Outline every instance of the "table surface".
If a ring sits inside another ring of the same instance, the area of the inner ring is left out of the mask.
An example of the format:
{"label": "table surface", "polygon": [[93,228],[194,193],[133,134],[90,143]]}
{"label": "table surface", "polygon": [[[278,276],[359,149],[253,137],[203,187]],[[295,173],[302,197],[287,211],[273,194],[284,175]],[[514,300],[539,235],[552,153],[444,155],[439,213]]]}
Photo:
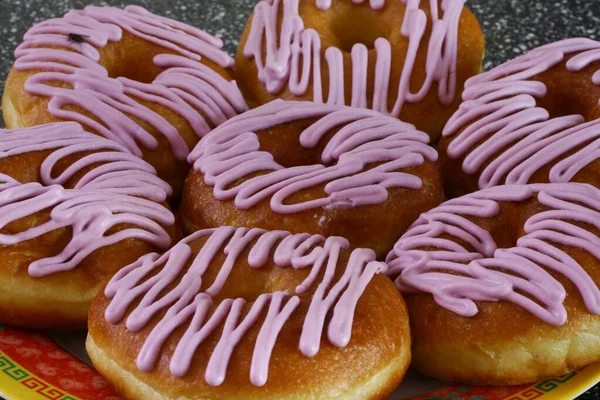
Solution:
{"label": "table surface", "polygon": [[[537,46],[565,38],[582,36],[599,40],[600,32],[600,0],[468,0],[467,4],[479,19],[487,39],[487,54],[485,64],[486,69],[519,55]],[[123,6],[129,4],[141,5],[156,13],[177,19],[205,30],[223,39],[227,51],[234,55],[240,33],[257,0],[132,0],[125,2],[118,0],[99,1],[87,0],[0,0],[0,84],[0,90],[3,90],[4,79],[13,62],[13,50],[20,42],[25,31],[33,24],[52,17],[60,16],[73,8],[81,8],[89,4]],[[600,400],[600,384],[579,398],[583,400]]]}

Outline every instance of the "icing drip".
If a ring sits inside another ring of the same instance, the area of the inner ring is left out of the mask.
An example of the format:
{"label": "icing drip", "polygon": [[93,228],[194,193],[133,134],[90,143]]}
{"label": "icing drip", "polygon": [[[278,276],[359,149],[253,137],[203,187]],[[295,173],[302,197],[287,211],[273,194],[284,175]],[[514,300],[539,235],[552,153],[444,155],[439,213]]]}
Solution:
{"label": "icing drip", "polygon": [[[322,48],[319,33],[312,29],[305,29],[303,20],[299,13],[299,0],[263,0],[256,6],[250,32],[244,50],[244,56],[254,59],[259,72],[259,79],[271,94],[276,94],[287,85],[292,95],[301,96],[307,92],[312,80],[313,102],[346,105],[344,86],[343,51],[336,47]],[[422,0],[402,0],[406,5],[405,18],[400,28],[403,36],[407,38],[409,44],[399,84],[398,95],[391,110],[387,107],[392,57],[392,46],[386,38],[379,38],[375,41],[376,59],[372,108],[377,111],[398,117],[405,103],[415,103],[424,99],[435,82],[438,86],[438,97],[441,103],[448,104],[454,99],[456,88],[458,25],[465,0],[444,0],[439,8],[437,0],[430,1],[432,31],[427,52],[426,77],[420,89],[415,94],[410,90],[412,74],[418,51],[422,44],[428,23],[427,15],[419,7]],[[369,52],[365,45],[358,43],[352,47],[352,91],[349,106],[367,108],[368,101],[367,97],[368,77],[367,71]],[[330,81],[327,101],[323,98],[322,75],[322,59],[323,55],[327,64]],[[385,5],[384,0],[370,0],[372,9],[380,9]],[[316,0],[319,8],[328,9],[332,0]],[[280,27],[277,19],[282,12],[283,20]],[[359,4],[364,1],[354,0]]]}
{"label": "icing drip", "polygon": [[[244,111],[247,107],[235,83],[227,81],[208,67],[198,62],[204,57],[225,68],[233,66],[233,59],[221,50],[222,42],[204,32],[176,21],[154,15],[139,6],[129,6],[124,9],[88,6],[83,10],[72,10],[62,18],[47,20],[33,27],[25,34],[24,41],[15,51],[15,69],[20,71],[39,70],[26,81],[25,90],[30,94],[49,97],[48,111],[57,118],[76,121],[94,130],[105,137],[119,142],[137,156],[142,156],[140,145],[150,150],[156,150],[159,142],[145,129],[129,117],[133,116],[152,126],[168,140],[176,159],[184,160],[190,150],[175,127],[163,117],[141,103],[137,99],[159,104],[182,116],[200,138],[210,131],[210,125],[216,126],[232,116]],[[125,78],[110,78],[106,69],[99,64],[100,54],[97,49],[121,39],[123,30],[178,54],[160,54],[152,60],[156,66],[166,69],[150,84],[138,82]],[[77,106],[95,118],[69,109],[65,106]],[[69,34],[79,34],[85,42],[69,40]],[[197,111],[204,113],[206,121]]]}
{"label": "icing drip", "polygon": [[[469,174],[481,173],[478,183],[481,189],[501,184],[526,184],[536,172],[545,166],[554,163],[548,177],[550,183],[562,183],[570,181],[579,171],[598,158],[597,154],[600,147],[600,119],[585,123],[583,116],[578,115],[550,118],[548,111],[537,106],[536,99],[546,96],[547,89],[544,83],[528,80],[562,62],[566,56],[575,55],[566,62],[567,70],[574,72],[579,71],[600,60],[600,43],[589,39],[568,39],[542,47],[467,81],[463,95],[464,102],[448,123],[443,133],[444,137],[455,135],[448,147],[449,158],[458,158],[466,156],[462,165],[464,171]],[[600,68],[592,77],[593,84],[600,85]],[[577,149],[571,156],[566,154]]]}
{"label": "icing drip", "polygon": [[[0,173],[0,231],[11,223],[45,210],[51,210],[49,220],[25,231],[12,234],[0,233],[0,246],[15,245],[65,227],[72,227],[72,238],[60,254],[32,262],[29,267],[30,276],[39,277],[75,268],[81,261],[95,250],[132,238],[142,239],[162,248],[170,246],[170,236],[160,225],[173,225],[174,218],[170,211],[157,203],[165,200],[171,192],[171,188],[155,176],[155,170],[143,161],[128,153],[121,145],[84,131],[79,124],[72,123],[59,123],[18,130],[0,131],[0,159],[36,151],[54,150],[43,162],[40,169],[41,183],[21,183],[6,174]],[[64,158],[82,152],[94,152],[81,158],[57,176],[53,175],[54,166]],[[75,176],[81,169],[97,166],[80,178],[73,189],[66,189],[61,186]],[[133,226],[107,235],[108,230],[119,224],[128,224]]]}
{"label": "icing drip", "polygon": [[[422,215],[398,242],[388,257],[389,275],[396,278],[396,284],[404,292],[417,291],[431,293],[440,306],[466,317],[475,315],[478,311],[475,301],[509,301],[519,305],[551,325],[563,325],[568,318],[563,302],[566,296],[565,288],[548,271],[555,271],[569,279],[579,290],[590,313],[600,314],[600,290],[584,268],[561,247],[566,246],[581,249],[600,260],[600,238],[578,225],[583,223],[600,230],[600,191],[590,185],[567,183],[563,184],[543,184],[523,186],[501,186],[483,190],[463,197],[451,200]],[[498,247],[489,233],[473,222],[472,218],[495,218],[500,212],[499,202],[519,202],[534,198],[546,209],[531,217],[524,224],[524,235],[518,239],[516,247],[504,249]],[[466,243],[468,248],[456,243],[458,239]],[[436,250],[421,250],[431,247]]]}
{"label": "icing drip", "polygon": [[[416,130],[413,126],[375,112],[331,105],[321,105],[309,102],[286,102],[278,100],[238,116],[226,122],[200,141],[188,158],[196,170],[202,173],[206,184],[212,187],[215,198],[219,200],[233,200],[238,209],[245,210],[270,197],[270,204],[273,211],[284,215],[320,207],[331,208],[379,204],[387,201],[389,188],[420,189],[423,182],[416,176],[398,170],[421,165],[427,160],[433,163],[437,158],[437,152],[427,145],[429,136]],[[285,168],[275,162],[272,155],[260,150],[260,143],[256,132],[266,128],[309,118],[321,118],[300,135],[300,146],[313,149],[330,130],[342,126],[327,144],[321,156],[322,164]],[[296,193],[325,183],[325,197],[287,205],[285,200]],[[231,187],[233,183],[254,173],[268,171],[268,173],[250,178],[237,186]],[[366,166],[372,163],[380,163],[376,167],[366,170]]]}
{"label": "icing drip", "polygon": [[[105,312],[106,321],[117,324],[135,302],[140,301],[125,318],[126,327],[133,332],[143,329],[158,312],[166,311],[165,315],[152,329],[137,357],[137,367],[144,372],[154,368],[166,340],[177,328],[184,327],[185,332],[176,345],[169,367],[172,375],[180,377],[188,373],[195,353],[203,341],[223,328],[218,341],[208,361],[205,375],[206,383],[217,387],[224,381],[231,354],[251,327],[262,321],[251,361],[250,380],[256,387],[266,384],[271,354],[281,329],[289,321],[299,304],[301,295],[316,285],[304,323],[299,344],[300,352],[310,357],[318,353],[324,328],[331,344],[342,348],[349,343],[355,307],[364,290],[375,274],[385,271],[386,265],[375,261],[375,254],[372,250],[358,249],[353,251],[341,277],[336,278],[340,251],[349,245],[345,239],[334,237],[326,239],[322,236],[242,228],[222,227],[216,229],[199,231],[185,239],[163,255],[149,254],[117,273],[106,287],[105,294],[111,301]],[[252,303],[241,298],[224,300],[217,304],[212,300],[219,293],[245,249],[249,249],[248,264],[253,268],[262,268],[272,253],[276,267],[300,269],[309,268],[311,272],[304,282],[296,288],[296,295],[279,291],[262,294]],[[214,259],[221,251],[226,256],[215,281],[210,287],[201,290],[202,280]],[[193,254],[190,244],[202,238],[207,240],[198,254]],[[319,273],[324,271],[321,282],[316,281]],[[325,328],[328,313],[332,317]]]}

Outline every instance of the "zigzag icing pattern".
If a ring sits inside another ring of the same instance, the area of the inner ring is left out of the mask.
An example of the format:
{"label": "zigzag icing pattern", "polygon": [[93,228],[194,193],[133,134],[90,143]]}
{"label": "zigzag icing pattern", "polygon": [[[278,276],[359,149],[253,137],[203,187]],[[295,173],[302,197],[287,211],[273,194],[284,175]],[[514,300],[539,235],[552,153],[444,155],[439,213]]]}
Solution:
{"label": "zigzag icing pattern", "polygon": [[[214,188],[214,197],[219,200],[234,200],[236,208],[245,210],[270,197],[271,208],[277,213],[288,214],[319,207],[350,207],[383,203],[387,200],[389,188],[419,189],[422,185],[421,178],[398,170],[421,165],[426,161],[434,162],[437,158],[437,152],[427,145],[429,138],[411,125],[373,111],[332,105],[321,105],[310,102],[288,102],[277,100],[227,121],[202,140],[190,154],[188,161],[194,164],[195,170],[204,174],[205,183]],[[329,131],[337,127],[342,127],[329,141],[321,156],[323,164],[284,168],[276,162],[271,154],[260,150],[260,142],[256,132],[266,128],[309,118],[321,118],[300,134],[300,145],[305,148],[314,148]],[[285,204],[286,199],[296,192],[319,185],[325,184],[325,197],[294,204]],[[253,177],[234,187],[229,187],[235,182],[254,173],[266,171],[270,173]],[[367,164],[380,163],[375,168],[366,169]]]}
{"label": "zigzag icing pattern", "polygon": [[[223,227],[215,229],[199,231],[185,239],[163,255],[149,254],[117,273],[105,289],[105,294],[111,301],[105,312],[106,321],[116,324],[124,318],[128,329],[135,332],[143,329],[158,312],[166,311],[165,315],[152,329],[137,358],[137,367],[143,371],[150,371],[156,363],[165,342],[175,329],[184,326],[186,331],[177,344],[168,367],[174,376],[183,376],[188,373],[195,352],[205,339],[222,326],[223,331],[208,361],[205,377],[207,384],[218,386],[224,381],[231,354],[249,329],[256,324],[261,314],[267,313],[257,337],[251,362],[250,379],[255,386],[262,386],[267,382],[270,357],[279,334],[300,303],[299,295],[316,286],[304,323],[299,344],[300,352],[309,357],[318,353],[324,328],[330,343],[341,348],[350,342],[355,307],[364,290],[375,274],[386,271],[385,264],[376,262],[374,251],[363,249],[353,250],[339,280],[333,276],[338,268],[340,251],[350,245],[345,239],[337,237],[325,238],[319,235],[299,234],[294,235],[283,231],[267,231],[256,229]],[[296,289],[296,294],[277,292],[260,294],[244,315],[243,310],[247,302],[241,298],[224,300],[215,305],[213,298],[219,294],[241,254],[249,248],[247,263],[253,268],[263,268],[272,253],[276,267],[297,269],[310,268],[310,274]],[[226,257],[212,285],[201,290],[204,275],[218,253],[224,253]],[[190,244],[202,238],[207,239],[197,255],[193,254]],[[126,312],[136,300],[141,300],[126,317]],[[170,286],[174,287],[160,296],[161,291]],[[322,282],[316,281],[320,273],[324,273]],[[325,318],[329,313],[332,319],[327,323]],[[184,268],[191,261],[189,268]]]}
{"label": "zigzag icing pattern", "polygon": [[[132,115],[149,124],[167,138],[177,159],[184,160],[190,151],[176,128],[162,116],[145,106],[136,99],[157,103],[182,116],[200,138],[213,127],[248,108],[235,83],[227,81],[210,68],[198,62],[204,57],[225,68],[233,66],[233,59],[221,50],[222,41],[200,30],[176,21],[155,15],[138,6],[129,6],[124,9],[88,6],[83,10],[72,10],[63,17],[45,21],[31,28],[24,36],[24,41],[15,51],[15,69],[19,71],[39,71],[26,81],[25,90],[30,94],[50,97],[49,112],[57,118],[75,121],[96,131],[105,137],[122,143],[133,155],[142,156],[140,145],[154,151],[159,143],[150,133],[127,115]],[[97,49],[105,47],[108,42],[119,42],[124,31],[178,53],[157,55],[153,60],[155,65],[166,69],[151,83],[144,83],[125,78],[110,78],[106,69],[99,64],[100,55]],[[65,108],[70,105],[80,107],[98,120]],[[80,35],[82,42],[68,40],[71,34]],[[63,87],[56,86],[54,82],[63,82]],[[208,122],[197,112],[203,112]]]}
{"label": "zigzag icing pattern", "polygon": [[[448,156],[455,159],[466,156],[462,165],[464,172],[471,174],[480,173],[479,188],[485,188],[501,184],[526,184],[536,172],[545,166],[554,163],[548,177],[550,183],[562,183],[570,181],[579,171],[598,158],[600,146],[600,120],[594,120],[586,123],[582,115],[573,115],[551,118],[547,110],[537,106],[536,98],[543,98],[547,93],[547,87],[543,82],[528,80],[561,63],[569,56],[566,66],[569,71],[578,72],[600,60],[600,42],[580,38],[569,39],[544,46],[467,81],[463,95],[464,101],[444,129],[443,136],[457,135],[448,146]],[[592,81],[595,85],[600,85],[600,68],[593,76]],[[566,155],[571,151],[576,151],[571,155]]]}
{"label": "zigzag icing pattern", "polygon": [[[308,90],[312,79],[313,102],[366,108],[370,100],[373,109],[382,113],[398,117],[405,103],[416,103],[423,99],[436,82],[438,86],[438,97],[441,103],[448,104],[454,99],[456,88],[458,26],[465,0],[443,0],[440,8],[437,0],[430,0],[431,22],[423,10],[419,8],[421,0],[401,0],[407,7],[402,27],[398,27],[409,42],[407,53],[399,85],[398,96],[391,110],[388,107],[388,98],[392,57],[392,47],[388,39],[378,38],[374,44],[377,58],[375,71],[373,99],[367,99],[368,73],[368,48],[362,43],[355,44],[351,50],[352,62],[352,90],[350,104],[346,104],[346,95],[344,87],[343,51],[333,46],[323,50],[319,33],[313,29],[306,29],[302,18],[299,14],[299,0],[263,0],[255,8],[251,29],[244,50],[244,56],[254,59],[259,72],[258,79],[264,83],[268,92],[274,95],[287,86],[291,93],[298,96],[304,95]],[[428,23],[431,29],[426,64],[426,78],[421,87],[416,93],[411,92],[410,84],[417,53],[423,42]],[[324,60],[327,64],[329,80],[328,99],[324,99],[321,68]],[[331,0],[316,0],[317,7],[325,11],[331,6]],[[370,0],[370,6],[374,9],[380,9],[385,5],[385,0]],[[281,13],[284,17],[280,25],[277,18]],[[353,1],[360,4],[364,1]]]}
{"label": "zigzag icing pattern", "polygon": [[[163,202],[171,192],[171,188],[157,177],[154,169],[142,160],[130,154],[119,144],[84,131],[80,125],[75,123],[58,123],[30,128],[0,132],[0,159],[37,151],[54,150],[42,163],[40,173],[42,182],[21,183],[0,171],[0,230],[13,222],[51,208],[50,220],[25,231],[11,234],[0,232],[0,245],[14,245],[43,235],[49,232],[66,227],[72,227],[72,239],[61,253],[53,257],[34,261],[29,267],[29,274],[37,277],[73,269],[86,257],[94,251],[129,238],[140,238],[163,248],[170,246],[171,238],[161,225],[171,225],[175,222],[172,213],[157,202]],[[55,165],[67,156],[90,151],[95,152],[84,156],[57,176],[52,175]],[[98,165],[80,178],[73,189],[65,189],[62,185],[71,179],[77,172],[94,165]],[[107,236],[107,231],[114,226],[123,223],[134,225]]]}
{"label": "zigzag icing pattern", "polygon": [[[561,247],[565,246],[580,249],[600,259],[600,238],[578,225],[583,223],[600,230],[600,190],[585,184],[568,183],[513,186],[500,186],[483,190],[449,201],[422,215],[397,243],[387,259],[390,277],[396,278],[396,283],[401,290],[407,292],[415,291],[431,293],[440,306],[466,317],[475,315],[478,311],[475,301],[508,301],[519,305],[551,325],[563,325],[568,318],[563,302],[566,296],[565,287],[547,271],[555,271],[569,279],[579,290],[590,313],[600,314],[600,289],[583,267]],[[473,222],[470,218],[495,218],[500,211],[500,202],[521,202],[534,198],[546,208],[528,219],[524,225],[525,235],[519,238],[515,247],[503,249],[497,246],[490,233]],[[466,248],[456,241],[467,243]]]}

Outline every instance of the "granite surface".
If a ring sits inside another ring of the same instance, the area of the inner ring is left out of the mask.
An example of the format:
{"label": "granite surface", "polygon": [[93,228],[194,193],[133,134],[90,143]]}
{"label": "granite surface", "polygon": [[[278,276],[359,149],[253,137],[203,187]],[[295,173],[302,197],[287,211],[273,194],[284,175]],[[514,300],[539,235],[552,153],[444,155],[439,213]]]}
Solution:
{"label": "granite surface", "polygon": [[[467,4],[479,18],[488,43],[485,67],[489,68],[523,53],[537,46],[564,38],[582,36],[600,40],[600,0],[469,0]],[[97,1],[89,0],[0,0],[0,86],[3,91],[4,79],[13,62],[13,50],[19,44],[24,33],[31,25],[51,17],[60,16],[72,8],[81,8],[89,4],[123,6],[129,4],[141,5],[156,13],[174,18],[201,28],[223,39],[227,51],[234,54],[239,36],[253,7],[257,0],[132,0],[124,2],[120,0]],[[581,397],[582,400],[600,400],[600,387],[598,386]]]}

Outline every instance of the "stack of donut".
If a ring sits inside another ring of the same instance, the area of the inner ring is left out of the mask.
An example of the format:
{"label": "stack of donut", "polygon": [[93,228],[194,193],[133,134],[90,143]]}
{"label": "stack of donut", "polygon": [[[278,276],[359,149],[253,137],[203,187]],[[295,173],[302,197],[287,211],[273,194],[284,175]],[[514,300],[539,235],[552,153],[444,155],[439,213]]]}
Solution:
{"label": "stack of donut", "polygon": [[[600,360],[600,186],[598,141],[600,43],[583,38],[551,44],[480,75],[485,42],[477,21],[461,0],[430,1],[410,0],[263,0],[258,3],[241,38],[235,63],[221,48],[221,41],[205,32],[132,5],[123,9],[91,6],[33,26],[18,47],[2,101],[7,129],[0,136],[0,323],[47,329],[88,327],[87,350],[96,367],[125,399],[387,398],[401,381],[410,365],[436,378],[479,385],[520,384],[558,375]],[[442,136],[437,150],[430,145]]]}
{"label": "stack of donut", "polygon": [[600,135],[600,64],[600,42],[580,38],[561,41],[541,47],[467,81],[461,106],[445,127],[439,149],[447,196],[462,195],[422,215],[396,244],[388,256],[389,275],[406,295],[413,334],[413,366],[436,378],[481,385],[505,385],[526,383],[559,376],[600,360],[600,251],[600,157],[598,142]]}

